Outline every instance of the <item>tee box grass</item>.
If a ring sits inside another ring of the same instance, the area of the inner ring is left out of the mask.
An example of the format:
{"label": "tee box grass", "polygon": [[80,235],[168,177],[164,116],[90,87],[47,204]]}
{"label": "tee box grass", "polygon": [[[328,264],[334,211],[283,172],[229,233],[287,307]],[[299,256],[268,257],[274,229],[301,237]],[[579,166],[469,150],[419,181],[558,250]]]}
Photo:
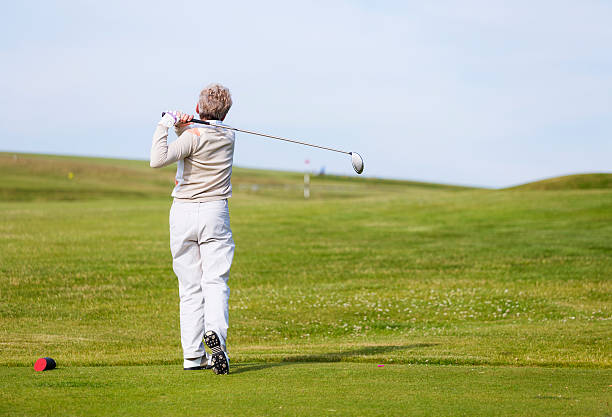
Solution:
{"label": "tee box grass", "polygon": [[[355,177],[312,177],[310,200],[303,200],[301,174],[235,168],[230,212],[237,252],[231,274],[229,350],[233,372],[225,378],[208,372],[183,372],[178,323],[178,291],[169,249],[168,218],[174,169],[151,170],[146,162],[0,153],[0,414],[5,415],[469,415],[608,415],[611,411],[612,192],[610,174],[575,177],[505,190],[490,190]],[[59,366],[53,371],[35,374],[31,364],[41,356],[52,356]]]}

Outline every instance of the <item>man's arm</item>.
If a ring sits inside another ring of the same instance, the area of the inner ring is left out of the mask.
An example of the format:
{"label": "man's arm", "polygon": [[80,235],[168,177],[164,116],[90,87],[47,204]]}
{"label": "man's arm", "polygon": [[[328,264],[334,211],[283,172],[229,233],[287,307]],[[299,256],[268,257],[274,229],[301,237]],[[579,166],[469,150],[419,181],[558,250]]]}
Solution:
{"label": "man's arm", "polygon": [[[185,132],[181,127],[186,126],[185,122],[189,121],[194,116],[184,115],[179,112],[174,113],[168,112],[160,121],[154,133],[150,156],[150,166],[153,168],[158,168],[169,165],[190,155],[193,148],[194,135],[189,132]],[[177,133],[181,133],[178,139],[169,145],[167,144],[168,130],[172,125],[176,125]]]}

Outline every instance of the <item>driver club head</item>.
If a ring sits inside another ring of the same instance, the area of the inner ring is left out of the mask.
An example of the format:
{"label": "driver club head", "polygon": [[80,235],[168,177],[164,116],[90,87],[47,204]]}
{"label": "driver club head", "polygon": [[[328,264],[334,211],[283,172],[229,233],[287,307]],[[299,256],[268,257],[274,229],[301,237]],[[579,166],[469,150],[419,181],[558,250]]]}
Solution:
{"label": "driver club head", "polygon": [[362,158],[358,153],[354,152],[350,152],[352,163],[352,165],[354,169],[357,174],[361,174],[363,171],[364,167],[364,163]]}

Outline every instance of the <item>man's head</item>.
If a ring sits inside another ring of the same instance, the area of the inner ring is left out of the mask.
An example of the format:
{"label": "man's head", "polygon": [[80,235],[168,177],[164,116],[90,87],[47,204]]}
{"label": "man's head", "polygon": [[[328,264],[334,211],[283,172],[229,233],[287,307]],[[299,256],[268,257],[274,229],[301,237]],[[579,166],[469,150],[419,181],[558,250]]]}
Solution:
{"label": "man's head", "polygon": [[210,84],[201,91],[196,109],[196,111],[202,120],[218,120],[223,121],[232,104],[232,101],[229,89],[219,84]]}

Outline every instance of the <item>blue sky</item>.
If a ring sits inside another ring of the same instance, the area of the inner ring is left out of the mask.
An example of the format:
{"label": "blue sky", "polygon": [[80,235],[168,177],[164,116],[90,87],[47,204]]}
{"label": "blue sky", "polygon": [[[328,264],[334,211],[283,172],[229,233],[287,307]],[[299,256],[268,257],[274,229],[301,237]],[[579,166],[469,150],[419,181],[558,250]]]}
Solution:
{"label": "blue sky", "polygon": [[[230,87],[235,103],[226,120],[229,125],[300,139],[362,153],[368,176],[499,187],[562,174],[612,171],[612,3],[605,1],[465,1],[407,2],[327,1],[297,2],[111,1],[44,1],[14,2],[3,5],[0,46],[1,102],[0,150],[148,159],[151,136],[162,109],[193,110],[199,90],[213,80]],[[325,165],[327,172],[353,175],[348,156],[238,134],[235,161],[238,166],[302,170],[306,158],[316,170]]]}

